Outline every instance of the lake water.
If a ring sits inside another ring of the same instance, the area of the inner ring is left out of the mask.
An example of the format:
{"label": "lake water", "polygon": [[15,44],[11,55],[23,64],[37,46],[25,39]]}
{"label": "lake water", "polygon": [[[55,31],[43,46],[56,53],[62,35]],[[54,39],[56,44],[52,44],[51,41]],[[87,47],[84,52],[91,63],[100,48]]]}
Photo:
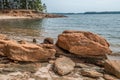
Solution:
{"label": "lake water", "polygon": [[1,20],[0,23],[0,32],[5,34],[9,35],[9,37],[16,39],[22,39],[26,40],[26,39],[30,41],[31,39],[31,42],[33,38],[35,38],[40,42],[46,37],[51,37],[55,39],[57,38],[58,34],[62,33],[65,30],[76,30],[89,31],[100,35],[107,39],[107,40],[110,44],[113,51],[114,52],[120,52],[120,14],[91,14],[93,15],[88,14],[84,15],[85,14],[78,14],[74,15],[65,15],[69,17],[61,18],[51,18],[39,20]]}

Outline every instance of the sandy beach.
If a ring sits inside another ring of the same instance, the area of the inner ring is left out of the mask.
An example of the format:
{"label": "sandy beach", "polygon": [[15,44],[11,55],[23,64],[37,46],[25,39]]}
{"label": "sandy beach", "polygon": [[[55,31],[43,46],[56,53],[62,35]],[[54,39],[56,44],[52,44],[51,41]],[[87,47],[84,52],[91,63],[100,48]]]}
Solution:
{"label": "sandy beach", "polygon": [[31,19],[31,17],[19,16],[10,16],[4,15],[0,15],[0,20],[11,19]]}

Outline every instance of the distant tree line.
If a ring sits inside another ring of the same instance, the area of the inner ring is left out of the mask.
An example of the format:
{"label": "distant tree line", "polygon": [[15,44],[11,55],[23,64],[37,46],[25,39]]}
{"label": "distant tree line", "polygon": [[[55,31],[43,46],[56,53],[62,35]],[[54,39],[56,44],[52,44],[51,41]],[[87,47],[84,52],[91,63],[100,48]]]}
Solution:
{"label": "distant tree line", "polygon": [[39,11],[41,11],[44,12],[42,11],[47,12],[47,8],[45,4],[42,4],[41,0],[0,0],[0,9],[29,9]]}
{"label": "distant tree line", "polygon": [[86,12],[83,14],[120,14],[120,11],[105,11],[103,12]]}

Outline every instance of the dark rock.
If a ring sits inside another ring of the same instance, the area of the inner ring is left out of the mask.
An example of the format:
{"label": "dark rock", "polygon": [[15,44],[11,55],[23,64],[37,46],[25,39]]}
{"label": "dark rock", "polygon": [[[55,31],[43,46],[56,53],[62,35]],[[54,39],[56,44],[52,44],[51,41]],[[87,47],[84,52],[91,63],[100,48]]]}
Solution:
{"label": "dark rock", "polygon": [[45,38],[43,43],[46,44],[54,44],[54,42],[53,38],[47,37],[49,38]]}
{"label": "dark rock", "polygon": [[37,43],[37,41],[34,37],[33,39],[33,43]]}

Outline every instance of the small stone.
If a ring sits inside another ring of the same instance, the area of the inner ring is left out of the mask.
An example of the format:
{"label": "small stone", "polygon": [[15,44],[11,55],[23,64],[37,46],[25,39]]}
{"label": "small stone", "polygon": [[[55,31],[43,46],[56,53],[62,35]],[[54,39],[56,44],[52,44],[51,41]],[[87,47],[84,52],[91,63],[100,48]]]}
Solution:
{"label": "small stone", "polygon": [[47,37],[49,38],[45,38],[43,43],[46,44],[54,44],[54,42],[53,38]]}
{"label": "small stone", "polygon": [[83,77],[83,80],[97,80],[95,78],[85,77]]}
{"label": "small stone", "polygon": [[37,43],[37,41],[34,37],[33,39],[33,43]]}
{"label": "small stone", "polygon": [[21,40],[19,41],[18,42],[18,43],[23,44],[27,43],[26,42],[25,40]]}
{"label": "small stone", "polygon": [[114,76],[106,74],[103,74],[105,75],[103,76],[105,80],[119,80]]}
{"label": "small stone", "polygon": [[56,62],[53,60],[49,60],[50,65],[51,64],[54,64]]}
{"label": "small stone", "polygon": [[103,77],[99,77],[97,80],[105,80]]}
{"label": "small stone", "polygon": [[84,68],[88,68],[90,66],[85,65],[87,64],[81,63],[76,63],[75,67]]}
{"label": "small stone", "polygon": [[62,57],[57,59],[56,59],[55,63],[54,67],[55,65],[55,70],[59,73],[57,74],[64,75],[65,75],[73,71],[75,66],[75,64],[70,58],[66,57]]}
{"label": "small stone", "polygon": [[104,76],[103,75],[103,74],[96,71],[97,70],[87,69],[82,69],[81,71],[81,75],[88,77],[96,78]]}

